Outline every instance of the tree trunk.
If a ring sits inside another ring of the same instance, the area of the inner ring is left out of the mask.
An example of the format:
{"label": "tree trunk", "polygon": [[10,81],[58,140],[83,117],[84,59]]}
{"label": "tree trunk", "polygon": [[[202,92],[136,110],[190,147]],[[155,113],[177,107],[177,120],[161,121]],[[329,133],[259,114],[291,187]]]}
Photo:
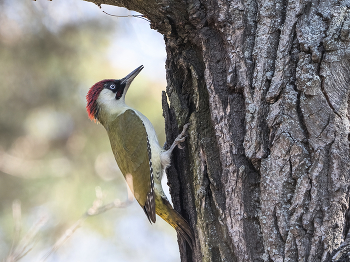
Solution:
{"label": "tree trunk", "polygon": [[151,21],[151,26],[164,35],[167,54],[166,68],[168,85],[163,96],[163,107],[166,124],[167,143],[171,143],[187,121],[191,124],[184,150],[175,150],[173,162],[167,173],[174,206],[189,222],[195,232],[196,246],[192,252],[183,240],[179,240],[182,261],[329,261],[333,258],[339,261],[346,261],[348,245],[345,239],[350,226],[349,195],[349,110],[350,64],[349,55],[350,5],[348,1],[256,0],[216,0],[151,0],[147,1],[127,0],[111,0],[99,1],[89,0],[99,4],[112,4],[138,11]]}

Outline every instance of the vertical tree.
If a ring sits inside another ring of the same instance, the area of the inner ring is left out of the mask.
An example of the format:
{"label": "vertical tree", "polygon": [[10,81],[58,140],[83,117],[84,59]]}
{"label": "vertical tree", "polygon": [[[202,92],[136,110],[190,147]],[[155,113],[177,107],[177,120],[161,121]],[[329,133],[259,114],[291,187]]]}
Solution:
{"label": "vertical tree", "polygon": [[344,253],[335,253],[343,247],[349,228],[345,216],[349,207],[349,109],[350,65],[349,54],[350,6],[347,1],[259,0],[186,0],[89,0],[99,5],[106,4],[122,6],[141,13],[151,22],[151,27],[164,35],[167,54],[166,68],[168,85],[163,96],[163,107],[166,124],[167,143],[171,143],[186,122],[191,124],[185,150],[176,150],[173,164],[168,171],[168,179],[175,208],[183,214],[193,228],[196,236],[196,246],[192,252],[183,240],[179,241],[182,261],[328,261],[333,257],[345,260]]}

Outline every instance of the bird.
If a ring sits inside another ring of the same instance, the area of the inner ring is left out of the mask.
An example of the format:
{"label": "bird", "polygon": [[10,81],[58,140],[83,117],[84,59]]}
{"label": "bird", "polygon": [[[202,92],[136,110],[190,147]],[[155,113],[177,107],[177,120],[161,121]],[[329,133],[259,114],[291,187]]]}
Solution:
{"label": "bird", "polygon": [[167,151],[159,145],[158,139],[153,126],[148,118],[138,111],[129,106],[125,102],[125,96],[132,82],[144,67],[141,65],[125,77],[121,79],[105,79],[94,84],[89,90],[86,96],[87,103],[86,108],[89,118],[94,121],[103,125],[107,132],[115,159],[131,191],[146,215],[151,224],[156,222],[156,213],[175,229],[179,235],[183,237],[192,249],[195,242],[194,241],[194,235],[191,228],[187,222],[172,206],[164,193],[161,183],[162,176],[170,165],[172,152],[176,146],[182,148],[180,144],[185,141],[186,135],[189,124],[185,124],[182,131]]}

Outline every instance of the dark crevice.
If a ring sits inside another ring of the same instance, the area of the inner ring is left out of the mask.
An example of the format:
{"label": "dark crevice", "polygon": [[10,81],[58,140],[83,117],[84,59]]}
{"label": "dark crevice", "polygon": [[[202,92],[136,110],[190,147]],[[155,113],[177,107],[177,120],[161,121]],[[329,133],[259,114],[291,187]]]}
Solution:
{"label": "dark crevice", "polygon": [[342,118],[338,112],[337,112],[333,106],[327,93],[324,88],[324,76],[320,73],[322,61],[323,61],[325,51],[323,47],[323,42],[321,42],[320,44],[321,56],[319,64],[318,62],[317,75],[320,77],[321,81],[321,90],[329,106],[334,113],[341,119],[343,119]]}
{"label": "dark crevice", "polygon": [[322,197],[321,195],[322,200],[321,204],[322,220],[326,217],[325,213],[330,211],[324,209],[324,206],[329,207],[330,205],[330,197],[331,193],[330,190],[332,190],[332,181],[330,169],[332,164],[330,163],[331,153],[331,149],[334,142],[334,139],[333,141],[325,146],[325,149],[324,166],[323,170],[320,172],[324,171],[325,177],[319,176],[325,180],[320,182],[326,184],[326,186],[322,188],[321,188],[323,195]]}
{"label": "dark crevice", "polygon": [[306,4],[304,6],[304,12],[301,13],[305,14],[305,16],[309,16],[311,11],[312,3],[312,1],[308,1],[310,2],[306,2]]}
{"label": "dark crevice", "polygon": [[245,25],[248,25],[244,28],[243,53],[246,54],[248,53],[248,56],[245,55],[245,63],[247,70],[248,82],[250,91],[252,88],[252,86],[254,74],[255,62],[253,56],[254,45],[256,37],[257,23],[257,15],[258,17],[257,6],[258,4],[256,0],[253,0],[251,4],[248,6],[251,8],[247,8],[244,16],[243,17],[243,21]]}
{"label": "dark crevice", "polygon": [[289,84],[293,86],[294,90],[298,92],[296,88],[296,70],[298,65],[300,49],[299,42],[297,37],[296,26],[296,22],[293,26],[292,30],[293,34],[293,39],[291,47],[288,54],[290,56],[291,60],[290,59],[291,67],[291,76],[289,82]]}
{"label": "dark crevice", "polygon": [[170,16],[166,16],[171,27],[171,35],[172,37],[176,37],[178,34],[176,27],[175,22]]}
{"label": "dark crevice", "polygon": [[213,247],[212,250],[212,260],[210,261],[217,262],[222,262],[220,252],[218,247]]}
{"label": "dark crevice", "polygon": [[[265,89],[262,95],[262,101],[260,106],[261,110],[258,118],[260,119],[259,125],[260,133],[262,144],[262,148],[264,152],[263,158],[267,158],[270,154],[270,130],[266,121],[268,115],[269,107],[268,103],[266,101],[266,95],[269,90],[271,85],[271,81],[265,79]],[[274,73],[275,72],[276,60],[278,52],[279,44],[281,40],[281,30],[276,30],[276,32],[272,34],[275,39],[274,44],[271,51],[271,56],[270,58],[272,62],[271,64],[271,68],[268,70]],[[277,15],[276,22],[279,21],[279,26],[282,27],[285,21],[286,17],[286,8],[288,4],[286,0],[281,1],[282,6],[278,17]],[[256,165],[258,161],[252,158],[252,162],[257,170],[261,167]],[[252,68],[252,72],[256,71],[255,64]],[[252,90],[252,94],[254,97],[255,90]],[[254,45],[256,44],[254,41]]]}
{"label": "dark crevice", "polygon": [[[287,12],[286,8],[288,4],[288,2],[287,0],[283,0],[281,1],[282,5],[281,12],[280,11],[278,18],[276,14],[276,20],[277,22],[279,18],[280,19],[280,23],[278,27],[277,28],[276,33],[272,33],[272,35],[275,35],[276,41],[276,45],[274,46],[274,50],[272,50],[273,57],[269,58],[273,61],[271,65],[271,70],[269,71],[273,72],[272,77],[275,73],[276,67],[276,60],[278,52],[279,46],[279,44],[281,40],[281,36],[282,30],[279,28],[283,28],[284,23],[286,18],[286,12]],[[266,80],[267,86],[265,90],[264,96],[264,100],[266,100],[266,95],[269,90],[271,86],[271,81]],[[277,11],[276,9],[276,13],[278,14]]]}
{"label": "dark crevice", "polygon": [[321,90],[327,102],[327,103],[332,110],[334,114],[336,114],[339,118],[343,119],[342,118],[338,112],[337,112],[333,106],[330,101],[330,99],[327,93],[324,88],[324,77],[321,75],[319,75],[321,79]]}
{"label": "dark crevice", "polygon": [[280,231],[278,224],[278,219],[277,214],[276,207],[275,205],[273,212],[274,225],[276,229],[277,234],[276,234],[281,242],[284,243],[285,243],[281,234]]}
{"label": "dark crevice", "polygon": [[309,142],[310,134],[306,125],[304,114],[303,114],[301,106],[301,99],[302,91],[298,90],[296,84],[295,85],[296,79],[296,70],[298,65],[299,59],[298,55],[300,52],[300,46],[297,37],[296,30],[296,26],[294,26],[293,46],[290,51],[290,55],[293,59],[290,61],[294,63],[293,64],[292,78],[290,83],[294,90],[297,93],[296,110],[299,121],[300,126],[302,131],[305,138],[301,143],[303,143],[308,152],[310,156],[312,151]]}
{"label": "dark crevice", "polygon": [[268,104],[265,102],[261,107],[263,108],[260,120],[259,127],[261,131],[262,141],[264,153],[265,154],[261,157],[263,158],[267,158],[270,154],[269,142],[270,130],[266,120],[267,116],[268,116],[269,108]]}
{"label": "dark crevice", "polygon": [[288,0],[282,0],[282,4],[283,8],[282,6],[281,19],[281,29],[284,24],[286,19],[287,8],[288,6]]}
{"label": "dark crevice", "polygon": [[348,203],[348,208],[345,212],[344,216],[344,220],[345,224],[343,230],[343,237],[345,241],[346,239],[347,238],[350,227],[350,200],[349,195],[350,191],[350,187],[349,185],[347,189]]}
{"label": "dark crevice", "polygon": [[300,125],[304,135],[306,139],[306,141],[301,141],[307,144],[307,148],[310,154],[310,148],[308,142],[310,135],[308,130],[306,124],[303,112],[302,112],[300,100],[301,100],[301,92],[297,90],[296,91],[298,92],[297,96],[297,100],[296,109],[299,120]]}
{"label": "dark crevice", "polygon": [[[348,94],[347,105],[347,117],[350,122],[350,93]],[[350,149],[350,130],[348,130],[348,149]],[[350,156],[350,151],[349,154]],[[349,197],[349,192],[348,195]],[[349,206],[350,208],[350,203]]]}
{"label": "dark crevice", "polygon": [[330,123],[330,115],[328,115],[327,122],[323,128],[322,129],[320,133],[320,137],[324,131],[328,126]]}

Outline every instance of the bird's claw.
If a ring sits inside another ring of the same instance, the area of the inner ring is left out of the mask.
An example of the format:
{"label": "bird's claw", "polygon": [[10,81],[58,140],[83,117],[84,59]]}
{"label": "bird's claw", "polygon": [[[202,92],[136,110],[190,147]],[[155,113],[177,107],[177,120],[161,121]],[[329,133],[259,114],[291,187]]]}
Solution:
{"label": "bird's claw", "polygon": [[177,145],[179,149],[183,149],[184,147],[185,146],[181,146],[180,143],[184,142],[186,138],[186,135],[185,134],[189,126],[189,123],[185,124],[182,131],[175,140],[175,144]]}
{"label": "bird's claw", "polygon": [[184,142],[186,138],[186,136],[185,134],[189,126],[189,123],[185,124],[182,131],[176,138],[172,144],[169,149],[162,153],[162,157],[166,160],[163,162],[169,163],[164,165],[167,166],[171,163],[170,162],[171,155],[175,147],[178,146],[179,149],[183,149],[184,147],[179,144],[183,142]]}
{"label": "bird's claw", "polygon": [[178,148],[181,149],[183,149],[185,147],[180,144],[180,143],[184,142],[186,138],[186,136],[181,139],[176,139],[176,143]]}
{"label": "bird's claw", "polygon": [[182,137],[178,136],[175,140],[177,144],[178,144],[185,141],[186,136],[183,137],[181,136]]}
{"label": "bird's claw", "polygon": [[188,124],[185,124],[182,131],[180,135],[184,135],[190,125],[190,123],[186,123]]}

